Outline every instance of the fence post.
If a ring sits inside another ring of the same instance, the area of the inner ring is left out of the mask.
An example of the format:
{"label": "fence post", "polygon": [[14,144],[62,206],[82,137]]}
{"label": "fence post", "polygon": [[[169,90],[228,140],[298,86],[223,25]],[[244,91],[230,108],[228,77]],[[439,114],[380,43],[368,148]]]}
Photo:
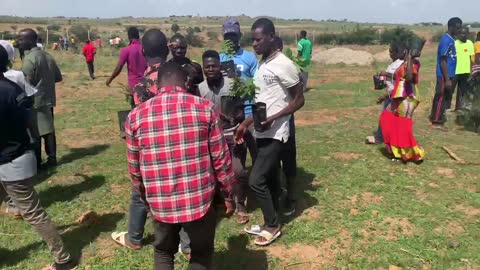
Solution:
{"label": "fence post", "polygon": [[49,45],[49,31],[47,27],[46,34],[46,42],[44,48],[44,49],[48,49]]}
{"label": "fence post", "polygon": [[312,46],[312,51],[313,53],[313,49],[315,45],[315,29],[313,32],[313,36],[312,41],[313,39]]}

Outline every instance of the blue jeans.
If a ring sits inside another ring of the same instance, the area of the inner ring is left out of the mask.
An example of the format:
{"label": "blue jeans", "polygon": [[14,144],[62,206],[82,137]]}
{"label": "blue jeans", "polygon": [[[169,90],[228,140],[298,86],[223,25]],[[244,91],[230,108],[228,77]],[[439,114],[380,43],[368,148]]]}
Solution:
{"label": "blue jeans", "polygon": [[142,201],[140,194],[136,190],[132,188],[132,194],[130,208],[129,212],[128,233],[129,239],[132,244],[138,245],[142,245],[145,223],[146,225],[147,213],[148,211],[145,205],[145,202]]}
{"label": "blue jeans", "polygon": [[[375,141],[381,143],[383,143],[383,136],[380,124],[379,123],[375,137]],[[391,102],[391,100],[392,99],[388,98],[384,101],[383,105],[383,109],[382,112],[386,109]]]}

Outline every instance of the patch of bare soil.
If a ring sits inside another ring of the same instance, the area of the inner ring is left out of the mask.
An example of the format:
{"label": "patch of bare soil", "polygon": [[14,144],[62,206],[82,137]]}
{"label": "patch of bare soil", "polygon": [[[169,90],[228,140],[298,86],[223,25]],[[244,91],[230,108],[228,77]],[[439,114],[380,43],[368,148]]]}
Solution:
{"label": "patch of bare soil", "polygon": [[311,270],[321,269],[325,267],[335,265],[337,256],[341,255],[347,251],[351,245],[352,241],[351,234],[347,230],[342,230],[337,237],[328,238],[319,244],[313,245],[294,244],[294,245],[288,247],[284,245],[273,245],[268,248],[267,251],[270,255],[279,258],[282,262],[289,263],[303,263],[288,268],[288,269]]}
{"label": "patch of bare soil", "polygon": [[335,116],[333,111],[329,110],[321,110],[317,111],[300,111],[296,113],[295,114],[295,124],[299,126],[308,126],[313,125],[328,124],[337,122],[337,117]]}
{"label": "patch of bare soil", "polygon": [[299,218],[299,220],[319,220],[321,216],[321,211],[315,208],[311,208],[306,210],[305,210],[303,214]]}
{"label": "patch of bare soil", "polygon": [[365,223],[365,227],[361,230],[362,234],[366,241],[370,242],[374,242],[376,238],[382,238],[388,240],[396,240],[402,236],[411,236],[415,234],[417,230],[414,225],[409,222],[407,218],[402,218],[394,217],[396,218],[387,217],[379,224],[373,221],[368,221]]}
{"label": "patch of bare soil", "polygon": [[359,195],[357,194],[353,195],[350,199],[350,204],[353,206],[359,206],[366,207],[373,204],[378,204],[382,202],[383,200],[383,196],[376,195],[370,192],[364,192]]}
{"label": "patch of bare soil", "polygon": [[449,223],[443,226],[440,226],[434,229],[434,230],[436,233],[446,235],[450,237],[456,237],[466,232],[463,226],[459,223],[455,221],[452,222],[449,222]]}
{"label": "patch of bare soil", "polygon": [[464,214],[470,218],[474,218],[479,215],[480,215],[480,209],[471,206],[461,205],[457,205],[454,209],[455,211],[464,213]]}
{"label": "patch of bare soil", "polygon": [[321,51],[313,55],[312,60],[324,64],[338,64],[342,63],[347,65],[351,65],[366,66],[373,64],[374,59],[371,53],[364,51],[357,51],[347,48],[342,48],[338,47],[322,51]]}
{"label": "patch of bare soil", "polygon": [[365,158],[365,156],[361,154],[357,153],[349,152],[335,152],[330,155],[333,157],[333,158],[343,160],[356,160]]}
{"label": "patch of bare soil", "polygon": [[436,173],[439,175],[444,176],[448,178],[454,178],[455,176],[455,172],[454,170],[449,168],[437,167]]}

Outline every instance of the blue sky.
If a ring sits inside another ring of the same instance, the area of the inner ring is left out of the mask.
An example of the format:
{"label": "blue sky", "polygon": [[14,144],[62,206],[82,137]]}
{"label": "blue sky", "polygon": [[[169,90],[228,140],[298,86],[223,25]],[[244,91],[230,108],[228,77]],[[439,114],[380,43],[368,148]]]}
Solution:
{"label": "blue sky", "polygon": [[410,23],[429,21],[441,22],[445,24],[448,19],[455,16],[461,17],[465,21],[480,21],[480,0],[451,1],[443,0],[298,0],[246,0],[236,1],[237,5],[231,4],[235,1],[223,0],[1,0],[0,9],[0,15],[35,16],[64,16],[97,17],[108,18],[125,16],[144,17],[161,17],[175,15],[230,16],[244,14],[251,16],[258,16],[265,15],[286,18],[337,19],[347,19],[352,21],[365,22]]}

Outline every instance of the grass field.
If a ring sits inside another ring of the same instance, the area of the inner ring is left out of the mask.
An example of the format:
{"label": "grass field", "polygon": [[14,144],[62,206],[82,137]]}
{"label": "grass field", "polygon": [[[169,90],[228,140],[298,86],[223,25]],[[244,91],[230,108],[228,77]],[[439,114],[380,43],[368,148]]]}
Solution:
{"label": "grass field", "polygon": [[[315,65],[310,75],[310,90],[306,95],[306,106],[297,114],[298,178],[299,214],[285,225],[282,238],[268,248],[256,248],[234,220],[222,220],[217,229],[215,258],[216,268],[228,270],[257,269],[398,269],[393,266],[405,269],[480,269],[480,192],[479,180],[480,135],[465,131],[453,123],[454,115],[450,116],[447,133],[430,129],[427,119],[434,87],[434,47],[427,47],[422,60],[421,81],[421,104],[415,116],[415,133],[420,144],[426,149],[427,157],[423,164],[395,165],[382,154],[382,147],[364,145],[364,138],[376,129],[380,108],[373,102],[381,93],[372,90],[371,74],[386,67],[387,63],[377,63],[370,67],[328,66]],[[53,53],[64,74],[64,82],[57,87],[58,104],[55,117],[59,152],[60,166],[39,176],[37,188],[44,206],[63,234],[67,246],[75,256],[82,254],[83,261],[80,269],[152,269],[153,257],[151,220],[146,225],[147,244],[142,251],[129,251],[115,245],[109,237],[113,230],[126,230],[130,192],[130,186],[126,166],[125,144],[118,136],[117,111],[129,109],[117,82],[126,83],[125,71],[110,89],[104,83],[115,65],[117,52],[106,49],[99,52],[96,61],[96,81],[89,81],[86,67],[82,56],[69,53]],[[0,269],[38,269],[52,260],[46,246],[27,223],[0,215]],[[462,165],[455,162],[442,150],[441,146],[447,146],[465,160],[476,162],[476,165]],[[100,216],[89,222],[76,222],[85,211],[95,211]],[[254,223],[260,222],[261,214],[258,209],[251,209]],[[185,269],[186,263],[178,257],[176,269]],[[197,59],[199,51],[193,51],[191,56]]]}

